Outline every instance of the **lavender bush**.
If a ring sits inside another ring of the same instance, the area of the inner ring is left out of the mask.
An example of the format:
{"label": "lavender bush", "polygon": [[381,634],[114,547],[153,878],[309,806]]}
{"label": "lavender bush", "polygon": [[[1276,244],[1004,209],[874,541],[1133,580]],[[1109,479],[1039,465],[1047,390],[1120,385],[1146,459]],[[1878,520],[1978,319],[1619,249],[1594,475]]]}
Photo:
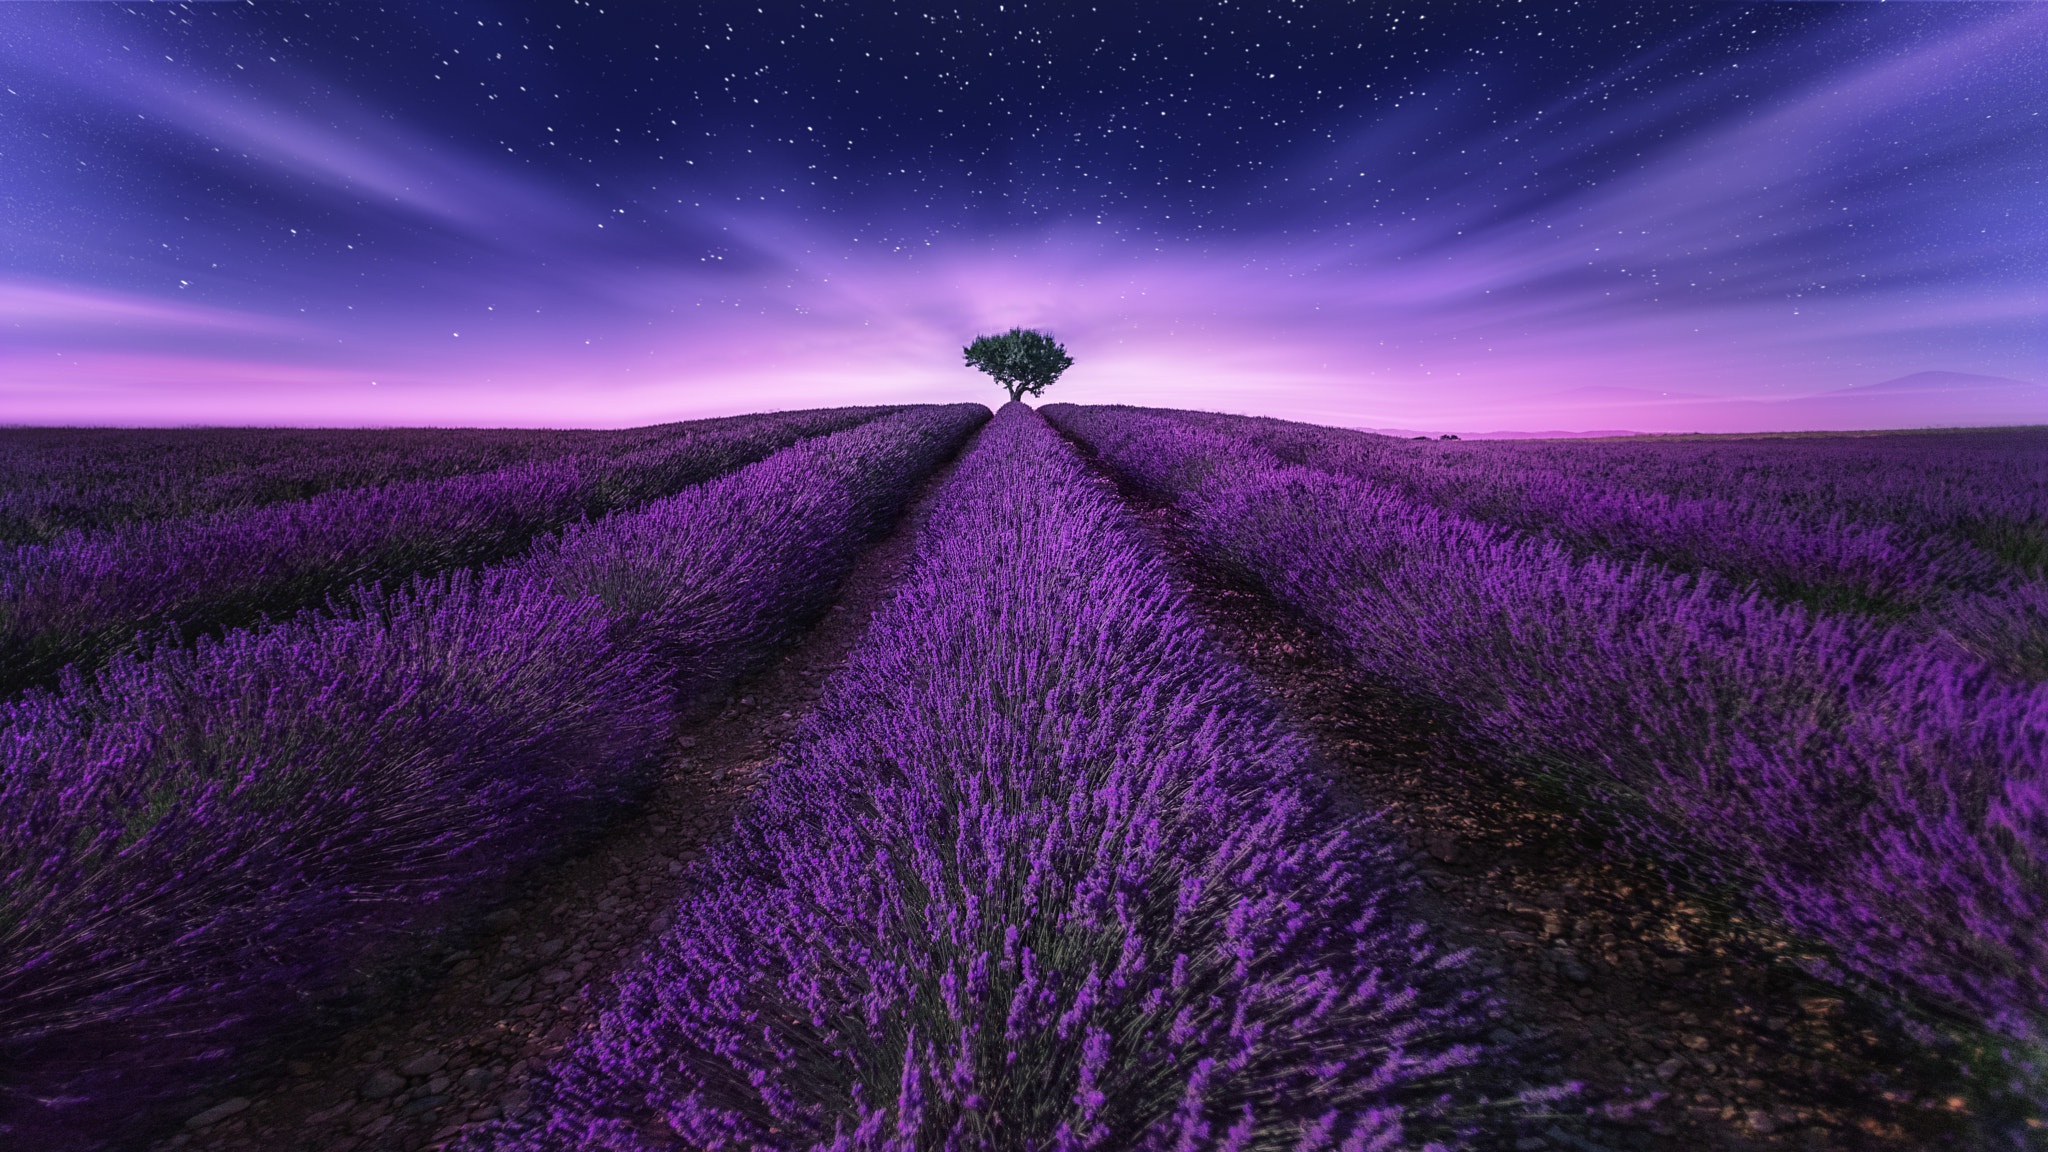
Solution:
{"label": "lavender bush", "polygon": [[1774,598],[1896,620],[1919,634],[1936,638],[2018,680],[2048,680],[2048,437],[2037,431],[1700,441],[1414,443],[1351,430],[1211,413],[1154,410],[1158,414],[1231,435],[1292,463],[1380,484],[1471,518],[1543,535],[1583,555],[1650,560],[1680,571],[1712,571],[1738,584],[1754,583]]}
{"label": "lavender bush", "polygon": [[49,544],[0,551],[0,692],[47,682],[66,664],[90,666],[133,643],[139,630],[202,633],[305,607],[357,582],[393,581],[412,574],[497,561],[522,552],[533,539],[578,519],[632,507],[749,462],[800,439],[849,427],[888,411],[868,408],[766,415],[668,437],[620,456],[587,453],[475,475],[331,492],[311,499],[67,536]]}
{"label": "lavender bush", "polygon": [[714,850],[674,927],[628,975],[595,1033],[549,1074],[537,1119],[496,1133],[500,1149],[935,1149],[1378,1149],[1415,1145],[1454,1104],[1452,1072],[1479,1055],[1459,1038],[1475,1000],[1460,985],[1462,957],[1437,950],[1404,907],[1405,869],[1375,821],[1338,811],[1305,753],[1244,672],[1222,659],[1113,493],[1023,404],[1007,405],[937,499],[910,576],[839,676],[731,840]]}
{"label": "lavender bush", "polygon": [[0,1130],[33,1147],[85,1146],[196,1079],[219,1074],[237,1050],[298,1015],[304,998],[344,984],[400,931],[448,919],[457,903],[562,831],[585,803],[613,797],[658,746],[667,720],[649,659],[610,638],[612,620],[594,602],[565,597],[517,573],[441,580],[355,605],[353,616],[240,634],[140,663],[124,657],[61,696],[36,693],[0,713],[1,803],[11,816],[0,846],[0,1070]]}
{"label": "lavender bush", "polygon": [[1845,969],[1896,995],[1961,1016],[2040,1051],[2048,1034],[2048,687],[2014,684],[1893,628],[1770,602],[1709,574],[1683,575],[1649,564],[1576,557],[1556,543],[1491,528],[1379,484],[1285,464],[1241,440],[1143,411],[1052,405],[1045,410],[1057,426],[1089,443],[1109,466],[1175,500],[1197,538],[1321,626],[1367,672],[1448,703],[1476,733],[1555,761],[1628,814],[1637,842],[1752,889],[1795,930],[1828,943]]}
{"label": "lavender bush", "polygon": [[0,980],[0,1133],[21,1148],[91,1147],[243,1066],[305,1014],[323,990],[376,968],[429,930],[463,922],[527,861],[558,848],[630,792],[666,734],[674,702],[735,670],[827,598],[865,541],[894,515],[911,488],[988,415],[979,405],[915,409],[815,440],[646,508],[576,530],[517,565],[415,581],[391,593],[363,586],[337,599],[334,611],[140,658],[120,655],[97,674],[0,706]]}
{"label": "lavender bush", "polygon": [[[1207,413],[1157,411],[1258,445],[1282,461],[1362,479],[1479,520],[1545,535],[1576,551],[1627,560],[1645,557],[1684,571],[1713,570],[1739,584],[1755,581],[1774,596],[1814,606],[1897,616],[1933,607],[1957,592],[1987,592],[2015,574],[1969,540],[1959,508],[1938,519],[1927,510],[1914,520],[1872,517],[1897,506],[1850,500],[1844,486],[1821,482],[1841,461],[1812,451],[1807,441],[1775,441],[1777,452],[1745,454],[1746,468],[1723,467],[1719,483],[1675,484],[1670,475],[1680,461],[1700,464],[1697,442],[1617,443],[1411,442],[1343,429]],[[1859,474],[1875,485],[1925,485],[1924,455],[1910,450],[1917,438],[1892,437]],[[1843,499],[1788,499],[1823,488]]]}
{"label": "lavender bush", "polygon": [[735,421],[733,417],[621,430],[441,429],[372,430],[259,428],[155,429],[0,428],[0,544],[44,543],[68,532],[109,528],[132,521],[177,517],[312,497],[326,491],[466,474],[585,453],[616,455],[679,436],[722,429]]}
{"label": "lavender bush", "polygon": [[2048,574],[2048,432],[2036,428],[1846,436],[1839,435],[1606,443],[1528,442],[1509,449],[1566,469],[1608,468],[1627,486],[1687,498],[1714,497],[1740,491],[1747,499],[1863,523],[1895,525],[1912,537],[1944,535],[1971,542],[1998,561],[2034,575]]}

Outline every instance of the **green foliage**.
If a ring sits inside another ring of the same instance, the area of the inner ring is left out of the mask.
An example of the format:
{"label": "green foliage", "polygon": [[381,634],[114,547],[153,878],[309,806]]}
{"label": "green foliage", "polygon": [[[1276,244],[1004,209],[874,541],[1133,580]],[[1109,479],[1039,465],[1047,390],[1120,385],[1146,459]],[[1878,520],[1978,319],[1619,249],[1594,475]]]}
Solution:
{"label": "green foliage", "polygon": [[966,364],[987,373],[1009,392],[1011,402],[1019,401],[1025,393],[1037,397],[1074,362],[1066,351],[1050,334],[1023,328],[1014,328],[998,336],[979,335],[963,351]]}

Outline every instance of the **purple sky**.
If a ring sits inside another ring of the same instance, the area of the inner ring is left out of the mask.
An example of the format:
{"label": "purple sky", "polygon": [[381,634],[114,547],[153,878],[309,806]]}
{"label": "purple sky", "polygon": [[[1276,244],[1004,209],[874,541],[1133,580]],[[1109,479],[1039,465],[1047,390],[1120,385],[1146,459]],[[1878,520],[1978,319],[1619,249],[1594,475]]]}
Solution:
{"label": "purple sky", "polygon": [[1791,419],[1768,404],[1933,369],[2048,381],[2048,4],[1137,4],[1113,19],[1076,4],[861,5],[472,3],[429,14],[364,4],[0,3],[0,423],[624,424],[767,408],[1001,396],[958,357],[974,333],[1021,324],[1051,328],[1078,364],[1045,398],[1225,409],[1352,425],[1435,428],[1768,427]]}

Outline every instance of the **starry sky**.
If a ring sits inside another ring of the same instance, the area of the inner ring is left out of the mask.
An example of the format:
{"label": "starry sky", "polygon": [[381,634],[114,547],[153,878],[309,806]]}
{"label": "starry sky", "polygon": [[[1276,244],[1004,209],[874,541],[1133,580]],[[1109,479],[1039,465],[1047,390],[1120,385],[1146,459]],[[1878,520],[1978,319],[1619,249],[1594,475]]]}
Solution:
{"label": "starry sky", "polygon": [[0,0],[0,423],[627,424],[772,408],[1002,397],[958,352],[976,332],[1037,325],[1062,338],[1077,364],[1045,398],[1215,408],[1359,426],[1647,428],[1664,398],[1767,426],[1772,404],[1929,370],[2048,380],[2048,3],[1381,0],[871,0],[120,3],[106,0]]}

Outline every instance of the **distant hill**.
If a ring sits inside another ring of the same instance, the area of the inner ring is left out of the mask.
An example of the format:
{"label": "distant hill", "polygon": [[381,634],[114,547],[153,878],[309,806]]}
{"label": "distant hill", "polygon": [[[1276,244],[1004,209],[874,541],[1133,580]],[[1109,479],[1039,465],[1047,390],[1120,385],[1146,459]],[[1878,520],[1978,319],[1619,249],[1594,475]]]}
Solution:
{"label": "distant hill", "polygon": [[1926,371],[1875,383],[1854,386],[1799,399],[1777,402],[1774,406],[1791,418],[1785,428],[1910,428],[2048,423],[2048,386],[2010,378],[1956,372]]}
{"label": "distant hill", "polygon": [[1820,395],[1827,397],[1938,393],[1947,394],[1965,393],[1975,395],[2020,396],[2048,392],[2048,386],[2010,378],[1958,372],[1925,371],[1877,383],[1855,385]]}
{"label": "distant hill", "polygon": [[[1891,379],[1786,400],[1722,399],[1699,394],[1620,386],[1588,386],[1538,395],[1495,418],[1503,422],[1526,420],[1528,427],[1578,426],[1602,431],[1470,431],[1445,427],[1466,439],[1549,438],[1692,432],[1849,431],[2048,424],[2048,385],[2004,377],[1959,372],[1923,371]],[[1372,428],[1385,435],[1410,436],[1426,433],[1394,428]]]}

